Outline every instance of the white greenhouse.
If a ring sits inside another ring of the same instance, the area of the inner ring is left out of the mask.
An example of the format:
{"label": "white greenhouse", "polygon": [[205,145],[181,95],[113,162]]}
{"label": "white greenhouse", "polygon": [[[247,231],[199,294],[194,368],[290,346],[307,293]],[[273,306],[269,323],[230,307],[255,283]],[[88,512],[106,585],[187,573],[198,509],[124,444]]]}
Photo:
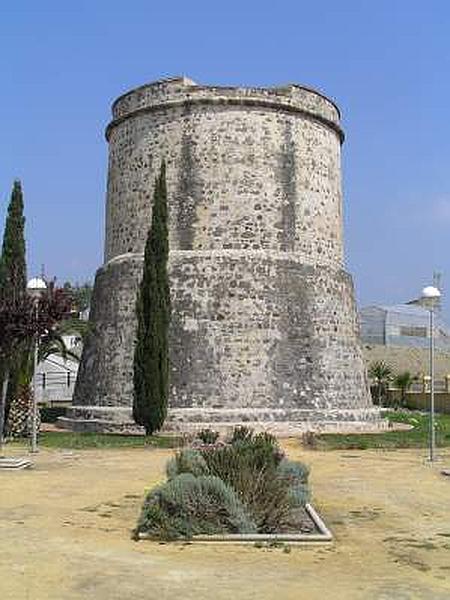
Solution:
{"label": "white greenhouse", "polygon": [[[365,307],[360,310],[361,336],[364,344],[375,345],[395,346],[429,348],[430,339],[430,316],[429,311],[413,303],[408,304],[386,305],[374,305]],[[446,351],[450,351],[450,330],[442,319],[438,311],[435,315],[435,340],[436,348]]]}

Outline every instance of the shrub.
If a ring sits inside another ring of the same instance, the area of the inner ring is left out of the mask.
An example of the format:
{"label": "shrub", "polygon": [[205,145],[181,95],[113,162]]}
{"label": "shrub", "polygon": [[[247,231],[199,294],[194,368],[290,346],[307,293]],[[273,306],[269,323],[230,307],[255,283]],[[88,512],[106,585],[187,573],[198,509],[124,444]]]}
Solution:
{"label": "shrub", "polygon": [[133,533],[136,539],[140,532],[145,532],[155,539],[172,540],[182,538],[188,539],[197,534],[240,533],[252,533],[256,531],[256,527],[253,521],[248,517],[242,504],[232,489],[217,477],[205,476],[194,477],[191,473],[183,473],[151,491],[146,498],[137,526]]}
{"label": "shrub", "polygon": [[241,470],[258,471],[276,469],[284,456],[275,437],[270,434],[264,432],[255,435],[251,429],[244,427],[235,428],[230,444],[221,447],[207,448],[202,449],[202,453],[212,474],[216,475],[233,485],[233,480],[238,477]]}
{"label": "shrub", "polygon": [[177,453],[174,458],[169,460],[166,466],[166,473],[169,480],[183,473],[190,473],[195,476],[208,475],[209,471],[208,466],[203,456],[199,451],[191,449],[186,449]]}
{"label": "shrub", "polygon": [[280,448],[275,437],[267,433],[255,434],[250,428],[236,428],[229,443],[206,444],[194,449],[181,450],[167,465],[168,482],[152,491],[147,497],[135,533],[146,530],[154,539],[166,539],[189,538],[196,534],[229,533],[272,533],[295,529],[298,525],[299,511],[309,499],[308,482],[309,469],[304,463],[287,460]]}
{"label": "shrub", "polygon": [[244,426],[239,426],[234,428],[230,440],[231,445],[236,442],[246,441],[250,441],[253,437],[253,431],[251,428]]}
{"label": "shrub", "polygon": [[199,431],[196,436],[202,443],[207,445],[214,444],[217,440],[219,437],[219,433],[208,428]]}
{"label": "shrub", "polygon": [[309,475],[309,469],[307,465],[298,461],[292,461],[287,459],[283,459],[280,463],[278,467],[278,472],[279,476],[288,481],[290,485],[307,484]]}
{"label": "shrub", "polygon": [[254,476],[247,478],[245,472],[241,480],[241,497],[244,503],[255,522],[260,533],[275,533],[291,522],[293,503],[290,493],[291,489],[287,482],[278,476],[275,470],[270,469],[266,470],[262,469]]}
{"label": "shrub", "polygon": [[278,468],[278,476],[289,484],[288,498],[293,508],[304,507],[310,498],[310,494],[308,486],[309,468],[304,464],[298,461],[292,461],[285,459],[281,461],[281,462]]}
{"label": "shrub", "polygon": [[303,507],[309,502],[310,498],[310,491],[307,485],[303,484],[298,484],[289,488],[288,496],[288,500],[292,508],[298,508]]}
{"label": "shrub", "polygon": [[291,502],[289,496],[289,481],[285,478],[279,477],[277,469],[283,458],[283,455],[274,436],[266,433],[255,434],[247,428],[239,428],[239,434],[232,436],[230,444],[223,447],[206,448],[201,451],[211,474],[219,477],[236,491],[239,498],[248,509],[257,526],[258,531],[270,533],[276,531],[279,525],[286,521],[291,511]]}

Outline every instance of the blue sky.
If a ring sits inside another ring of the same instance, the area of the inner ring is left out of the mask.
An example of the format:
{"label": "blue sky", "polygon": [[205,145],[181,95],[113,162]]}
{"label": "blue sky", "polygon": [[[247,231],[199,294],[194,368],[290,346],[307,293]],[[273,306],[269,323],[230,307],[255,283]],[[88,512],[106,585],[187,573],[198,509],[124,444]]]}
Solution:
{"label": "blue sky", "polygon": [[22,178],[26,204],[29,271],[35,273],[43,262],[49,275],[80,281],[91,278],[102,261],[107,147],[103,136],[112,100],[127,89],[164,76],[184,74],[203,84],[275,85],[292,81],[319,88],[337,101],[342,110],[346,139],[343,150],[346,250],[348,267],[354,277],[358,298],[361,304],[398,302],[413,297],[431,278],[434,269],[443,272],[443,289],[450,289],[449,247],[450,243],[450,2],[442,0],[377,0],[325,0],[321,2],[245,0],[221,2],[189,0],[168,2],[97,0],[72,2],[19,0],[3,2],[0,12],[1,133],[0,138],[0,216],[2,224],[13,178]]}

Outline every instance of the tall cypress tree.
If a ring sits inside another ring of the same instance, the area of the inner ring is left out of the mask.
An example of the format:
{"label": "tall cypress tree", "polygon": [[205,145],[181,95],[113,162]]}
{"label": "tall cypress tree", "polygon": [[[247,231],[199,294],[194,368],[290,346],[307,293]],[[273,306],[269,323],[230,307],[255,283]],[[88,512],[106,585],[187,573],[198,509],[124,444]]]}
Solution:
{"label": "tall cypress tree", "polygon": [[137,337],[134,355],[134,384],[133,417],[136,423],[144,427],[148,436],[161,429],[166,417],[169,386],[169,355],[168,332],[170,317],[170,296],[167,266],[169,248],[168,243],[168,224],[166,174],[165,162],[161,166],[160,174],[155,183],[151,227],[148,234],[145,249],[143,275],[136,304],[137,326]]}
{"label": "tall cypress tree", "polygon": [[26,266],[24,229],[25,225],[23,197],[20,181],[16,180],[14,183],[6,219],[0,262],[0,295],[13,301],[19,300],[26,292]]}
{"label": "tall cypress tree", "polygon": [[[26,294],[26,258],[24,229],[25,225],[23,195],[20,181],[16,180],[14,182],[6,219],[0,261],[0,298],[13,303],[19,303],[21,298]],[[9,406],[12,399],[16,394],[19,383],[20,371],[23,360],[23,349],[17,349],[8,356],[1,359],[0,366],[0,421],[6,422]],[[7,381],[7,392],[5,397],[4,385]]]}

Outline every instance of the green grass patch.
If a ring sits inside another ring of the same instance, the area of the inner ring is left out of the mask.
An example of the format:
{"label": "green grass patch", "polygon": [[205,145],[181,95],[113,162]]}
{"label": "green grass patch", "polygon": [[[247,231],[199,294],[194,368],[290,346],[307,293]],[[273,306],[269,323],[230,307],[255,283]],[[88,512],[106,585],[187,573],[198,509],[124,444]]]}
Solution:
{"label": "green grass patch", "polygon": [[[175,448],[181,446],[181,438],[176,436],[160,435],[148,436],[138,436],[110,434],[84,433],[60,432],[45,432],[40,434],[38,440],[39,446],[43,448],[66,449],[87,449],[110,448],[139,448],[146,447],[169,448]],[[16,440],[9,443],[20,445],[26,445],[28,440]]]}
{"label": "green grass patch", "polygon": [[[349,434],[323,434],[316,437],[317,448],[321,450],[348,449],[377,449],[418,448],[427,447],[429,443],[429,415],[416,412],[393,411],[385,414],[385,418],[394,423],[399,422],[412,425],[413,429],[401,431],[389,431],[381,433]],[[450,415],[437,414],[435,417],[436,447],[450,447]]]}

